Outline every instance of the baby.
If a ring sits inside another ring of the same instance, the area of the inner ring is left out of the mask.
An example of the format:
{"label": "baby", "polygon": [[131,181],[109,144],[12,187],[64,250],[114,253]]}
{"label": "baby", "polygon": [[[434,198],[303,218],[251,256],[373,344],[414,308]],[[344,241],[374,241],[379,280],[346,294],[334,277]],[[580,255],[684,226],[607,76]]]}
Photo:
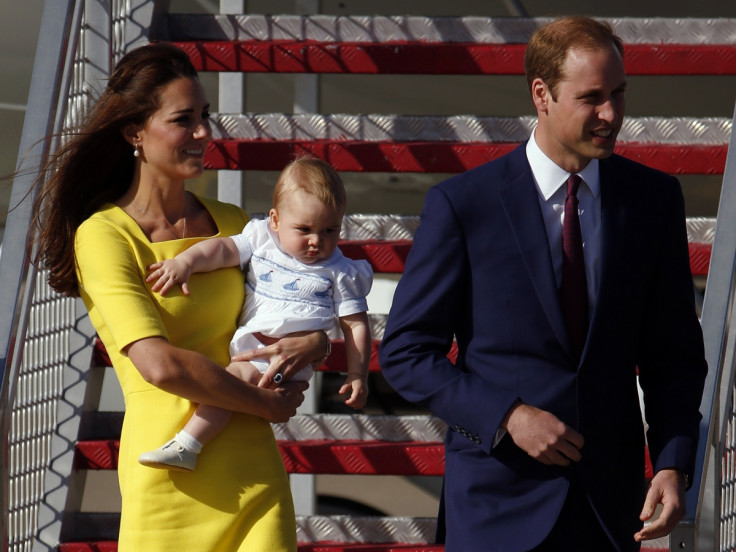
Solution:
{"label": "baby", "polygon": [[[153,282],[152,290],[162,294],[179,284],[184,294],[189,295],[188,281],[191,274],[235,266],[248,267],[246,282],[246,298],[237,329],[231,341],[231,355],[263,346],[267,342],[293,332],[332,329],[337,317],[346,340],[347,378],[340,390],[341,394],[351,393],[344,403],[356,409],[364,407],[368,395],[367,380],[371,342],[366,297],[372,285],[372,269],[366,261],[355,261],[345,258],[337,247],[346,204],[346,195],[342,181],[336,171],[325,162],[312,157],[301,157],[289,164],[280,175],[274,192],[273,205],[267,220],[251,220],[238,236],[203,240],[174,257],[151,265],[147,282]],[[192,471],[202,448],[224,428],[231,416],[230,412],[208,405],[199,405],[183,429],[164,445],[139,457],[139,462],[147,466],[182,471]],[[236,363],[227,368],[237,377],[254,384],[260,384],[269,362],[259,358],[248,363]],[[294,379],[309,379],[313,368],[308,367],[299,372]],[[273,381],[280,384],[281,374],[277,374]]]}

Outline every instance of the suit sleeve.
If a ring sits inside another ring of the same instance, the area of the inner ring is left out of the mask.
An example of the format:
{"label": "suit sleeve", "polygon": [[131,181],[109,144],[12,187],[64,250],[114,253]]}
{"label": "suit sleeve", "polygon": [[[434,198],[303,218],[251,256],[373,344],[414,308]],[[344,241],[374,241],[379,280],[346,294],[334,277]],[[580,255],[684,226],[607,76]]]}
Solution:
{"label": "suit sleeve", "polygon": [[[428,192],[417,232],[402,276],[395,293],[380,351],[380,362],[384,375],[397,392],[408,401],[419,404],[447,423],[450,429],[458,432],[489,454],[498,428],[516,397],[500,391],[472,370],[467,369],[462,359],[455,365],[447,357],[456,335],[471,336],[473,290],[471,285],[470,264],[461,213],[456,212],[450,199],[442,188],[435,187]],[[466,344],[459,343],[460,357]]]}
{"label": "suit sleeve", "polygon": [[647,438],[655,472],[665,468],[676,468],[692,475],[701,417],[699,410],[707,368],[704,353],[702,332],[695,310],[692,278],[690,270],[683,197],[676,180],[675,186],[668,186],[666,193],[661,193],[657,199],[661,220],[659,238],[661,242],[655,263],[648,294],[650,301],[647,309],[639,359],[640,383],[644,393],[645,415],[649,427]]}

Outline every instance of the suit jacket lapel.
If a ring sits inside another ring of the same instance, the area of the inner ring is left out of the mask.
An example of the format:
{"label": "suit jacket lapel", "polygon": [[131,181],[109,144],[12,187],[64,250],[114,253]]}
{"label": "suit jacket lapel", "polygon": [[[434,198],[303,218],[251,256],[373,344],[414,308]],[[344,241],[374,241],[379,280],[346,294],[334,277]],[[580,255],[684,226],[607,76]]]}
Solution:
{"label": "suit jacket lapel", "polygon": [[548,240],[532,174],[522,145],[517,151],[521,154],[513,156],[507,182],[501,190],[501,202],[510,227],[519,248],[527,270],[535,288],[537,296],[558,339],[569,352],[569,342],[558,298],[558,292],[551,259]]}
{"label": "suit jacket lapel", "polygon": [[591,343],[592,339],[602,328],[605,332],[605,313],[610,301],[617,301],[614,291],[622,288],[620,280],[625,272],[625,267],[621,267],[622,260],[632,258],[627,252],[627,248],[632,246],[632,242],[627,238],[627,233],[630,229],[626,221],[629,213],[626,207],[625,196],[626,183],[618,182],[619,178],[612,157],[600,161],[601,205],[601,276],[587,342],[583,357]]}

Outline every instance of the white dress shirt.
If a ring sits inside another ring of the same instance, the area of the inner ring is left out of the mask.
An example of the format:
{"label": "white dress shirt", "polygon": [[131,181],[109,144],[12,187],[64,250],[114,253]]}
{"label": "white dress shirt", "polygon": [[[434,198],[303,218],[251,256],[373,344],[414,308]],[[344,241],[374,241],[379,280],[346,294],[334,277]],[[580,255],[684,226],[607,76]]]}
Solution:
{"label": "white dress shirt", "polygon": [[[562,234],[564,215],[564,206],[567,190],[566,182],[570,174],[558,166],[542,152],[535,140],[534,131],[526,146],[526,155],[530,164],[538,194],[539,203],[544,220],[557,287],[561,285],[563,257]],[[600,277],[601,253],[601,209],[599,163],[597,159],[592,159],[583,170],[577,173],[583,180],[578,190],[578,209],[582,235],[587,284],[589,319],[594,309]],[[493,447],[497,446],[506,433],[506,429],[500,428],[496,432]]]}
{"label": "white dress shirt", "polygon": [[[563,258],[562,233],[567,180],[570,174],[556,164],[544,154],[537,144],[533,133],[527,144],[526,151],[537,189],[539,202],[544,219],[557,286],[561,284]],[[599,162],[593,158],[583,170],[577,173],[583,180],[578,191],[578,209],[580,221],[587,283],[589,319],[594,309],[600,279],[601,263],[601,208]]]}

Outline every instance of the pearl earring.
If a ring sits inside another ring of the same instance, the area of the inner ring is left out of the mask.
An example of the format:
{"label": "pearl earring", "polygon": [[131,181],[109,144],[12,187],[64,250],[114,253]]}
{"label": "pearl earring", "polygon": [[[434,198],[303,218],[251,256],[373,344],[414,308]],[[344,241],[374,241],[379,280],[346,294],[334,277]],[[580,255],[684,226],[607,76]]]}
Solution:
{"label": "pearl earring", "polygon": [[137,158],[140,157],[141,153],[140,150],[140,146],[139,144],[135,144],[134,148],[135,147],[133,155]]}

